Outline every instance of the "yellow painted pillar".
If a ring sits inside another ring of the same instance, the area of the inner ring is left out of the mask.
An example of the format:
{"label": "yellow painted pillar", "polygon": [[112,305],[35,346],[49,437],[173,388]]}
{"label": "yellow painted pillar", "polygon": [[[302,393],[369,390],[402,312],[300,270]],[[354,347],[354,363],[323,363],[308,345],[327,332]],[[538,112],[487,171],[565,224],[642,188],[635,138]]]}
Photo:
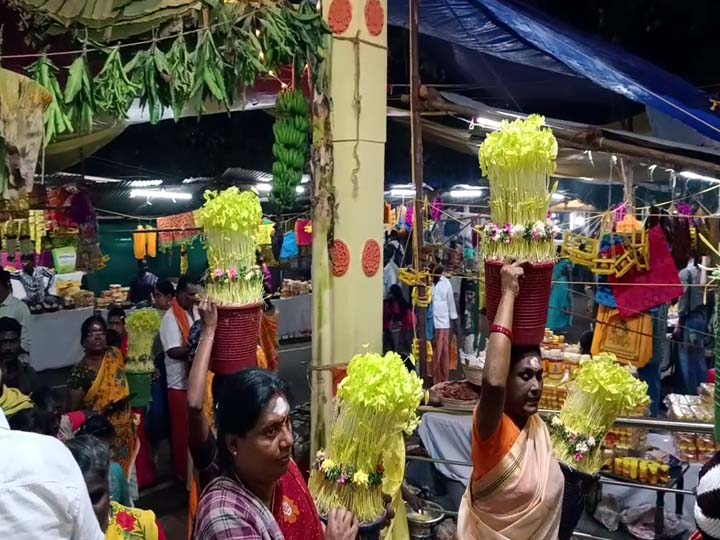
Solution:
{"label": "yellow painted pillar", "polygon": [[[331,131],[332,159],[318,157],[318,114],[323,110],[316,90],[313,102],[314,128],[314,146],[313,155],[315,199],[313,218],[313,375],[312,379],[313,403],[312,419],[313,423],[312,452],[325,446],[332,415],[332,370],[322,368],[334,364],[346,363],[366,346],[372,351],[382,352],[382,281],[384,162],[386,134],[387,28],[387,0],[323,0],[323,15],[333,32],[326,91],[331,106],[329,120],[325,125]],[[324,186],[319,170],[331,171]]]}

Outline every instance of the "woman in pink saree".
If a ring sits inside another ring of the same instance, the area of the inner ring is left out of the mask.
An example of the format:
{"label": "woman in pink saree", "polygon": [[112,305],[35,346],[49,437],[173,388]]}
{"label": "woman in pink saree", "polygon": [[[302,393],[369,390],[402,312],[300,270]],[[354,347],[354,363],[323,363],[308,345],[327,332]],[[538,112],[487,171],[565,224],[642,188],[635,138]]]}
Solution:
{"label": "woman in pink saree", "polygon": [[557,540],[561,517],[564,477],[553,454],[549,432],[537,413],[543,386],[540,353],[537,347],[512,347],[513,311],[523,273],[521,265],[513,264],[502,268],[502,298],[491,331],[483,376],[481,396],[474,417],[472,443],[473,472],[467,491],[461,503],[458,526],[458,539],[463,540]]}

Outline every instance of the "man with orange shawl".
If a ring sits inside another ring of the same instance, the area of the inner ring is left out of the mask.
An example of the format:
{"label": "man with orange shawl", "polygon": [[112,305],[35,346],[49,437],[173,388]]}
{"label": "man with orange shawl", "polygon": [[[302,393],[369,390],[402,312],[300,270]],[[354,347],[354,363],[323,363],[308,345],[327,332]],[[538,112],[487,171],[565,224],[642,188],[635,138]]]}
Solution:
{"label": "man with orange shawl", "polygon": [[188,428],[189,420],[187,402],[187,395],[190,328],[199,317],[195,302],[197,291],[197,285],[182,277],[177,284],[175,297],[169,310],[164,315],[161,323],[160,336],[165,356],[168,390],[168,398],[171,421],[171,442],[175,474],[181,481],[186,481],[188,472]]}
{"label": "man with orange shawl", "polygon": [[522,267],[516,263],[502,268],[502,298],[491,331],[483,376],[481,396],[474,415],[472,442],[473,471],[469,485],[460,507],[458,526],[458,539],[466,540],[557,540],[560,524],[564,483],[564,477],[555,458],[547,428],[537,413],[543,385],[540,352],[537,347],[512,347],[513,311],[523,273]]}

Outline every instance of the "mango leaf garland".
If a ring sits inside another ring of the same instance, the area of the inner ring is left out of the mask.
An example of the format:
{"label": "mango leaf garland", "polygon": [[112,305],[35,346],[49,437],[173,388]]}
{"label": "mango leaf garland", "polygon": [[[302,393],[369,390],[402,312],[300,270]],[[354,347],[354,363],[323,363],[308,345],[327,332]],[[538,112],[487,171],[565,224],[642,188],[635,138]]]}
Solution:
{"label": "mango leaf garland", "polygon": [[170,78],[170,68],[166,56],[158,46],[154,44],[149,50],[139,51],[133,59],[125,66],[125,70],[133,82],[140,86],[140,104],[142,108],[148,107],[150,122],[153,126],[161,119],[164,109],[171,105]]}
{"label": "mango leaf garland", "polygon": [[191,97],[193,89],[194,73],[194,68],[193,55],[188,51],[186,42],[183,33],[176,38],[166,56],[170,70],[170,99],[175,121],[178,121],[185,105]]}
{"label": "mango leaf garland", "polygon": [[117,119],[127,119],[127,112],[134,98],[140,90],[140,85],[131,81],[128,77],[123,65],[119,47],[113,47],[110,52],[103,67],[94,82],[96,103],[99,109]]}
{"label": "mango leaf garland", "polygon": [[194,55],[195,71],[192,92],[192,99],[198,112],[205,112],[205,99],[212,97],[229,108],[223,72],[224,62],[215,44],[212,33],[209,29],[205,29],[201,32]]}
{"label": "mango leaf garland", "polygon": [[89,69],[86,55],[84,54],[75,59],[71,65],[68,72],[68,76],[65,88],[65,102],[68,108],[70,117],[76,128],[89,132],[92,131],[94,118],[96,107],[93,88],[93,79]]}
{"label": "mango leaf garland", "polygon": [[44,119],[45,123],[45,136],[44,145],[47,146],[56,136],[67,132],[72,134],[73,130],[71,121],[65,109],[65,100],[56,76],[58,69],[52,61],[47,56],[43,56],[27,68],[33,79],[47,89],[53,98],[52,102],[46,111]]}
{"label": "mango leaf garland", "polygon": [[296,57],[295,65],[302,69],[307,64],[313,64],[325,57],[326,52],[322,46],[326,35],[331,33],[330,29],[314,5],[305,0],[298,5],[285,7],[286,20],[292,34],[295,38],[296,45],[294,53]]}

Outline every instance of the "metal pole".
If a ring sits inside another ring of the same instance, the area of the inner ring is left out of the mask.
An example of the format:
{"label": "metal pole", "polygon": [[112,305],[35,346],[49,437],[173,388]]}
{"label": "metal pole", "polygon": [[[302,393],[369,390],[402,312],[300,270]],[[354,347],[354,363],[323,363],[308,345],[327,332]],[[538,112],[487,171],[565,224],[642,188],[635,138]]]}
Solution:
{"label": "metal pole", "polygon": [[[423,158],[422,127],[420,109],[420,86],[418,34],[420,0],[409,0],[409,45],[410,67],[410,89],[411,97],[410,101],[411,121],[411,174],[415,189],[415,194],[413,234],[413,264],[416,272],[421,272],[423,267],[424,222],[423,189],[424,180],[423,175]],[[423,378],[428,377],[427,366],[427,342],[426,307],[416,307],[419,350],[420,372]],[[426,295],[426,287],[422,285],[418,287],[419,297],[423,299]]]}

